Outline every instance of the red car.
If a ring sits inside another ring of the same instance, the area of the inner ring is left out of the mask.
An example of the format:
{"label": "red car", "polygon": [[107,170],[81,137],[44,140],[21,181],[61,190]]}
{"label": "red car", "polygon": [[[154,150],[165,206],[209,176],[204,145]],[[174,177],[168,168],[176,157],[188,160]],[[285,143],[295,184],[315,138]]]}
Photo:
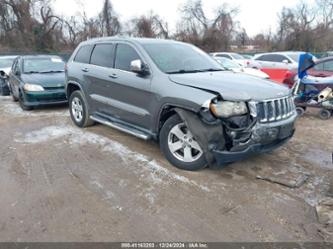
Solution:
{"label": "red car", "polygon": [[316,62],[316,66],[309,70],[308,71],[308,75],[314,76],[317,77],[326,77],[333,76],[333,55],[332,57],[328,57],[321,59],[320,60]]}
{"label": "red car", "polygon": [[298,63],[299,57],[304,52],[298,51],[289,51],[285,52],[280,52],[266,53],[255,55],[254,60],[258,62],[261,66],[261,70],[270,76],[272,80],[292,87],[294,83],[294,79],[297,74]]}

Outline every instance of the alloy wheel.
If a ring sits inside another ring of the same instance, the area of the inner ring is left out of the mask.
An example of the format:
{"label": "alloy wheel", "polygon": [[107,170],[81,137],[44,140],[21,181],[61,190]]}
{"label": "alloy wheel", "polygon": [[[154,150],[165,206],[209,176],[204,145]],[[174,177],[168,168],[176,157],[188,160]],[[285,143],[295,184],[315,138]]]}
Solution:
{"label": "alloy wheel", "polygon": [[170,151],[174,157],[183,162],[190,163],[195,161],[199,159],[203,153],[203,152],[200,146],[186,126],[185,123],[181,123],[176,125],[170,130],[168,137],[168,146]]}

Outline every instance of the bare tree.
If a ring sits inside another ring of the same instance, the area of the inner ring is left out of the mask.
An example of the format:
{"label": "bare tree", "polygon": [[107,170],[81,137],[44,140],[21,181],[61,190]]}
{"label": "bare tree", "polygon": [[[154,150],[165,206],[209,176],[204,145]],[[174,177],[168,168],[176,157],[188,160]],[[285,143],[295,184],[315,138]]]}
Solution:
{"label": "bare tree", "polygon": [[143,15],[139,17],[131,19],[131,27],[129,32],[130,34],[138,37],[159,38],[168,38],[169,36],[168,23],[163,20],[162,19],[159,15],[155,14],[151,11],[148,15]]}
{"label": "bare tree", "polygon": [[182,7],[181,12],[183,16],[181,24],[178,25],[178,31],[176,35],[180,40],[192,42],[193,43],[208,51],[219,50],[228,50],[235,31],[236,23],[234,20],[238,12],[238,8],[230,8],[226,3],[219,7],[214,18],[209,20],[203,9],[202,1],[200,0],[192,1],[190,0]]}
{"label": "bare tree", "polygon": [[121,26],[117,16],[114,11],[112,4],[110,1],[111,0],[104,0],[103,10],[102,11],[100,15],[101,22],[102,28],[102,34],[105,35],[109,36],[113,36],[119,33],[121,28]]}

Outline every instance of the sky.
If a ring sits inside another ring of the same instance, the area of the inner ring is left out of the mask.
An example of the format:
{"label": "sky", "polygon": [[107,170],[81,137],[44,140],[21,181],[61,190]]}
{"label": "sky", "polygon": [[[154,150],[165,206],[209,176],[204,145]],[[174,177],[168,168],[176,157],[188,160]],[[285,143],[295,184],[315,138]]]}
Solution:
{"label": "sky", "polygon": [[[293,7],[301,0],[202,0],[204,9],[208,16],[208,17],[212,17],[215,9],[223,3],[227,3],[231,6],[240,8],[237,18],[241,26],[245,28],[249,36],[253,36],[261,32],[266,32],[270,29],[274,32],[277,26],[278,14],[283,7]],[[173,32],[180,17],[179,8],[188,0],[111,0],[115,10],[121,19],[121,21],[126,21],[130,19],[134,16],[138,16],[149,13],[150,10],[164,18],[169,23],[169,27]],[[54,0],[55,11],[59,14],[66,16],[76,15],[84,10],[89,18],[98,14],[102,8],[103,0]],[[303,0],[310,3],[315,0]]]}

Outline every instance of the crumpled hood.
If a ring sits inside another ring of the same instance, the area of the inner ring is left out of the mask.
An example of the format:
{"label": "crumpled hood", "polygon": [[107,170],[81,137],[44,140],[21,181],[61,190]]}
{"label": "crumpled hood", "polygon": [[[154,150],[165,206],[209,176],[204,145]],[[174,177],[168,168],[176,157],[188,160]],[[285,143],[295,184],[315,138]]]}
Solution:
{"label": "crumpled hood", "polygon": [[169,79],[176,83],[219,93],[225,100],[243,101],[254,100],[259,101],[261,100],[278,98],[286,96],[290,93],[290,90],[286,87],[272,81],[258,78],[253,76],[230,72],[203,72],[205,73],[180,74],[170,75]]}
{"label": "crumpled hood", "polygon": [[22,74],[22,79],[25,83],[36,84],[40,85],[44,87],[60,87],[65,86],[65,73],[63,72],[59,73],[49,73],[37,74],[39,73],[33,74]]}

